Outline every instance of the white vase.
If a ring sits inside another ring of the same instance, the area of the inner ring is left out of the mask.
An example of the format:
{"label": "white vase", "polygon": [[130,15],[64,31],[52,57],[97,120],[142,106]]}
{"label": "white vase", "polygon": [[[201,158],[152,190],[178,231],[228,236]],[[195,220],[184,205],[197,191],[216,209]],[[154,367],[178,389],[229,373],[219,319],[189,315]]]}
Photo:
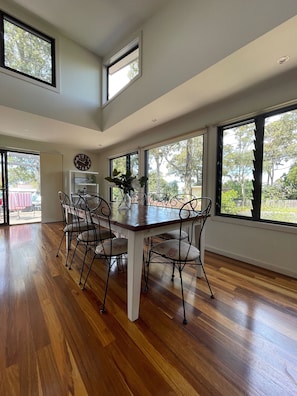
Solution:
{"label": "white vase", "polygon": [[120,203],[118,209],[121,210],[129,210],[131,207],[131,195],[130,197],[129,193],[123,193],[122,201]]}

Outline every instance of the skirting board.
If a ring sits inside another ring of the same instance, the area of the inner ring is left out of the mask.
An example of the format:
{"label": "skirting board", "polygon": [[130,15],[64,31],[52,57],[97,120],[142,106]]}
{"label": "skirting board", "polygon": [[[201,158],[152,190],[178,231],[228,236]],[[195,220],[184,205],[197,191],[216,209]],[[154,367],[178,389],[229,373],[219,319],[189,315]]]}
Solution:
{"label": "skirting board", "polygon": [[293,278],[297,278],[297,273],[293,271],[287,270],[271,265],[268,263],[255,260],[252,259],[248,257],[237,255],[231,252],[217,249],[213,247],[209,246],[205,246],[205,250],[213,253],[241,261],[258,267],[267,269],[275,272],[278,273],[289,276]]}

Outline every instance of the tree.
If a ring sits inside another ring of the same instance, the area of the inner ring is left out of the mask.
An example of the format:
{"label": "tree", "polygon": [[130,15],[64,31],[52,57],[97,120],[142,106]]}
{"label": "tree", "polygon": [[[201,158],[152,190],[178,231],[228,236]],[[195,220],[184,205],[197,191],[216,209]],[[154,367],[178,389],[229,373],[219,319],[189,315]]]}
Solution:
{"label": "tree", "polygon": [[[226,130],[224,133],[224,142],[223,161],[223,178],[224,178],[238,185],[240,193],[238,197],[242,201],[242,205],[245,206],[247,202],[247,199],[250,199],[251,183],[253,167],[254,132],[254,124],[250,123],[242,126],[235,127],[230,130]],[[230,141],[230,143],[226,142]]]}
{"label": "tree", "polygon": [[130,81],[136,76],[139,74],[139,63],[138,59],[129,64],[128,74],[127,72],[127,74]]}
{"label": "tree", "polygon": [[289,111],[278,118],[270,122],[265,126],[264,147],[264,152],[263,171],[265,171],[267,175],[267,185],[273,185],[275,177],[275,172],[282,163],[296,158],[297,152],[297,111]]}
{"label": "tree", "polygon": [[39,156],[35,155],[14,153],[9,153],[8,158],[9,187],[15,187],[21,184],[29,184],[33,187],[40,191],[40,165]]}
{"label": "tree", "polygon": [[238,196],[237,192],[233,190],[229,190],[222,193],[222,197],[221,208],[222,213],[229,214],[237,214],[237,211],[236,200],[238,197]]}
{"label": "tree", "polygon": [[192,194],[192,185],[202,185],[202,172],[203,140],[203,136],[199,136],[197,137],[188,139],[167,145],[162,148],[167,165],[169,174],[174,175],[184,182],[184,194]]}
{"label": "tree", "polygon": [[[202,171],[203,165],[202,161],[203,153],[203,135],[197,137],[191,138],[149,150],[149,164],[150,168],[149,175],[149,190],[157,193],[164,192],[165,188],[170,196],[175,195],[179,192],[178,186],[182,185],[183,193],[187,194],[191,194],[193,185],[197,186],[202,186]],[[175,181],[166,181],[165,173],[170,177],[175,176]],[[153,184],[151,181],[155,174],[155,178]],[[167,185],[167,189],[163,183],[164,181]]]}
{"label": "tree", "polygon": [[290,168],[288,173],[282,176],[280,179],[279,183],[281,183],[281,185],[282,191],[286,193],[286,199],[297,199],[297,163],[294,163]]}
{"label": "tree", "polygon": [[52,82],[52,43],[39,35],[38,35],[15,24],[4,18],[4,23],[5,61],[5,66],[13,69],[51,84]]}
{"label": "tree", "polygon": [[157,172],[150,172],[149,178],[148,181],[148,185],[150,193],[156,193],[157,195],[161,194],[164,195],[173,196],[178,194],[178,185],[176,181],[169,181],[171,182],[166,181],[163,177],[157,174]]}
{"label": "tree", "polygon": [[[156,169],[155,185],[153,188],[152,183],[149,183],[149,190],[157,193],[160,194],[161,190],[161,182],[162,176],[161,178],[162,171],[161,173],[161,168],[164,158],[164,156],[162,148],[158,147],[157,148],[151,149],[150,152],[150,156],[151,166],[153,161],[154,161],[156,166],[152,168]],[[149,182],[153,182],[151,180],[153,174],[154,173],[150,172]]]}

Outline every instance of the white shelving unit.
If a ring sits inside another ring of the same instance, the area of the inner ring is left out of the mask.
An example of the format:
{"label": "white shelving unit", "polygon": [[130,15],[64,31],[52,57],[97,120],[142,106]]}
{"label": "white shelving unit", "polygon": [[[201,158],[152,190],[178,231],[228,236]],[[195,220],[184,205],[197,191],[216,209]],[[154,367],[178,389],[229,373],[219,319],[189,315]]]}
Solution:
{"label": "white shelving unit", "polygon": [[77,194],[84,194],[99,193],[99,186],[97,182],[98,172],[83,171],[75,170],[69,170],[69,196]]}

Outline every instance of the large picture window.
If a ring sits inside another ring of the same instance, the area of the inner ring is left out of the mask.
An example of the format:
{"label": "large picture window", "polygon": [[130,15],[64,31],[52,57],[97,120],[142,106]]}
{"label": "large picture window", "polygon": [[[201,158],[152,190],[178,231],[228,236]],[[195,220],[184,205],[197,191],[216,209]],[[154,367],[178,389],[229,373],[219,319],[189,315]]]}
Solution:
{"label": "large picture window", "polygon": [[218,128],[218,154],[216,215],[236,217],[259,221],[296,225],[297,221],[297,106],[259,115],[248,120]]}
{"label": "large picture window", "polygon": [[[146,197],[156,196],[156,199],[161,196],[168,197],[168,205],[172,197],[179,194],[191,195],[201,197],[203,193],[203,174],[204,134],[197,135],[163,145],[145,150],[144,155],[145,165],[144,163],[145,175],[148,179],[144,190]],[[113,170],[116,169],[122,173],[127,173],[128,169],[135,177],[140,177],[139,171],[140,167],[138,153],[134,152],[125,155],[110,159],[110,175],[112,175]],[[121,199],[122,195],[120,189],[114,186],[110,186],[110,201],[117,201]],[[143,201],[148,203],[148,197]]]}
{"label": "large picture window", "polygon": [[0,11],[1,22],[1,29],[0,52],[1,57],[0,62],[1,67],[44,83],[56,87],[55,60],[55,40],[7,14]]}
{"label": "large picture window", "polygon": [[166,194],[169,198],[179,194],[193,195],[199,197],[202,195],[203,168],[203,152],[204,134],[189,138],[147,150],[146,152],[147,164],[147,174],[148,178],[147,193],[159,195]]}

